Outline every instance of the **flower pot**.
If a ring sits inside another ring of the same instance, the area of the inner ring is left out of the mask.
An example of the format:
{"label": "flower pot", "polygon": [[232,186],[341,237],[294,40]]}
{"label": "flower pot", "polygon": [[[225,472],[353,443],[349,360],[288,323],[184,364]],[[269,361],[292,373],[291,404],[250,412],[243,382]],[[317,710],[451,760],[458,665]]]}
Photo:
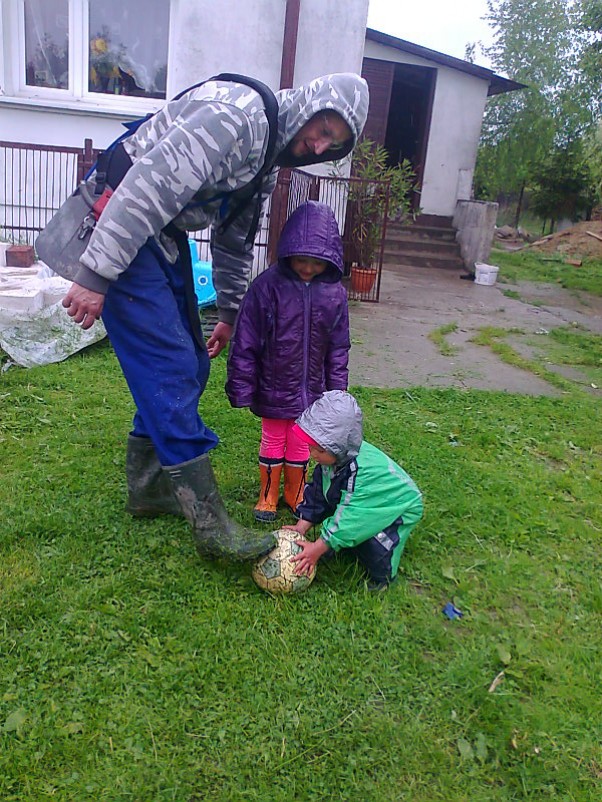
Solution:
{"label": "flower pot", "polygon": [[350,272],[351,286],[353,293],[364,294],[364,295],[370,293],[375,283],[377,272],[374,268],[365,268],[353,266]]}

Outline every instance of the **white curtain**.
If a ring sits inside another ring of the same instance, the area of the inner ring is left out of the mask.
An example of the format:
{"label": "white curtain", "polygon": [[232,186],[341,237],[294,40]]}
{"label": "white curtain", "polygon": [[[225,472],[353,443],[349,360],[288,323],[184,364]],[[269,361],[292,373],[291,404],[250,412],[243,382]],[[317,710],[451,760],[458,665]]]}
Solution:
{"label": "white curtain", "polygon": [[69,28],[68,11],[68,0],[25,0],[26,83],[30,85],[64,89],[68,89],[68,32]]}

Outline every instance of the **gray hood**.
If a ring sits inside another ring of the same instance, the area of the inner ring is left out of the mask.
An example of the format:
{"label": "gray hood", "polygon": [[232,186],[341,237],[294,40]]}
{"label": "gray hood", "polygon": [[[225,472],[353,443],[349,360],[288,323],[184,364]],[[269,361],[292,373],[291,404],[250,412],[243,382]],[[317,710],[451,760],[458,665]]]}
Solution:
{"label": "gray hood", "polygon": [[354,397],[350,394],[341,390],[332,390],[326,392],[305,410],[297,420],[297,424],[323,448],[334,454],[337,459],[337,464],[344,464],[358,455],[363,438],[363,418],[361,410]]}
{"label": "gray hood", "polygon": [[[368,86],[365,80],[355,73],[333,73],[316,78],[296,89],[284,89],[276,93],[279,106],[277,151],[281,153],[276,161],[279,166],[293,167],[340,159],[352,150],[361,135],[367,116],[369,99]],[[331,110],[338,113],[349,126],[352,132],[352,140],[344,150],[328,151],[318,156],[296,158],[290,155],[287,148],[292,139],[317,112]]]}

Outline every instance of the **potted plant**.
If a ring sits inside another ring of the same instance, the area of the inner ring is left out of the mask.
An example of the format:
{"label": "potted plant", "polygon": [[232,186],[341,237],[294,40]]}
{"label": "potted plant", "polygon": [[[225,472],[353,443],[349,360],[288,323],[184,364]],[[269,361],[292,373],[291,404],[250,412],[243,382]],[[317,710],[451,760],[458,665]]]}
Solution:
{"label": "potted plant", "polygon": [[350,271],[350,282],[353,293],[361,295],[368,295],[372,292],[377,276],[377,269],[374,267],[363,267],[353,262]]}
{"label": "potted plant", "polygon": [[394,166],[388,166],[388,153],[384,147],[368,139],[363,139],[358,144],[353,153],[347,212],[346,230],[349,236],[353,256],[350,276],[352,292],[361,295],[367,295],[372,291],[378,272],[376,263],[386,228],[386,219],[404,219],[410,215],[410,196],[414,185],[415,175],[408,160]]}

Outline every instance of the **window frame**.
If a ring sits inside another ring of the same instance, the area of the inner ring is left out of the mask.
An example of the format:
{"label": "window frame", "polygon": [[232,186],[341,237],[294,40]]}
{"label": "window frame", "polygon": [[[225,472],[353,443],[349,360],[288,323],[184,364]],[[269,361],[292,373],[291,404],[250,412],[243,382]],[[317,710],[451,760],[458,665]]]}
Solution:
{"label": "window frame", "polygon": [[[108,113],[145,113],[154,111],[163,106],[169,96],[169,58],[171,39],[171,18],[166,32],[168,63],[168,81],[166,98],[149,98],[88,91],[89,59],[89,0],[67,0],[69,50],[68,65],[69,76],[67,89],[27,85],[26,79],[25,0],[9,0],[10,23],[5,26],[0,18],[0,40],[3,44],[4,65],[0,59],[0,75],[4,75],[3,85],[5,90],[2,100],[16,99],[23,103],[96,111],[104,110]],[[14,43],[12,47],[8,46],[8,38]]]}

